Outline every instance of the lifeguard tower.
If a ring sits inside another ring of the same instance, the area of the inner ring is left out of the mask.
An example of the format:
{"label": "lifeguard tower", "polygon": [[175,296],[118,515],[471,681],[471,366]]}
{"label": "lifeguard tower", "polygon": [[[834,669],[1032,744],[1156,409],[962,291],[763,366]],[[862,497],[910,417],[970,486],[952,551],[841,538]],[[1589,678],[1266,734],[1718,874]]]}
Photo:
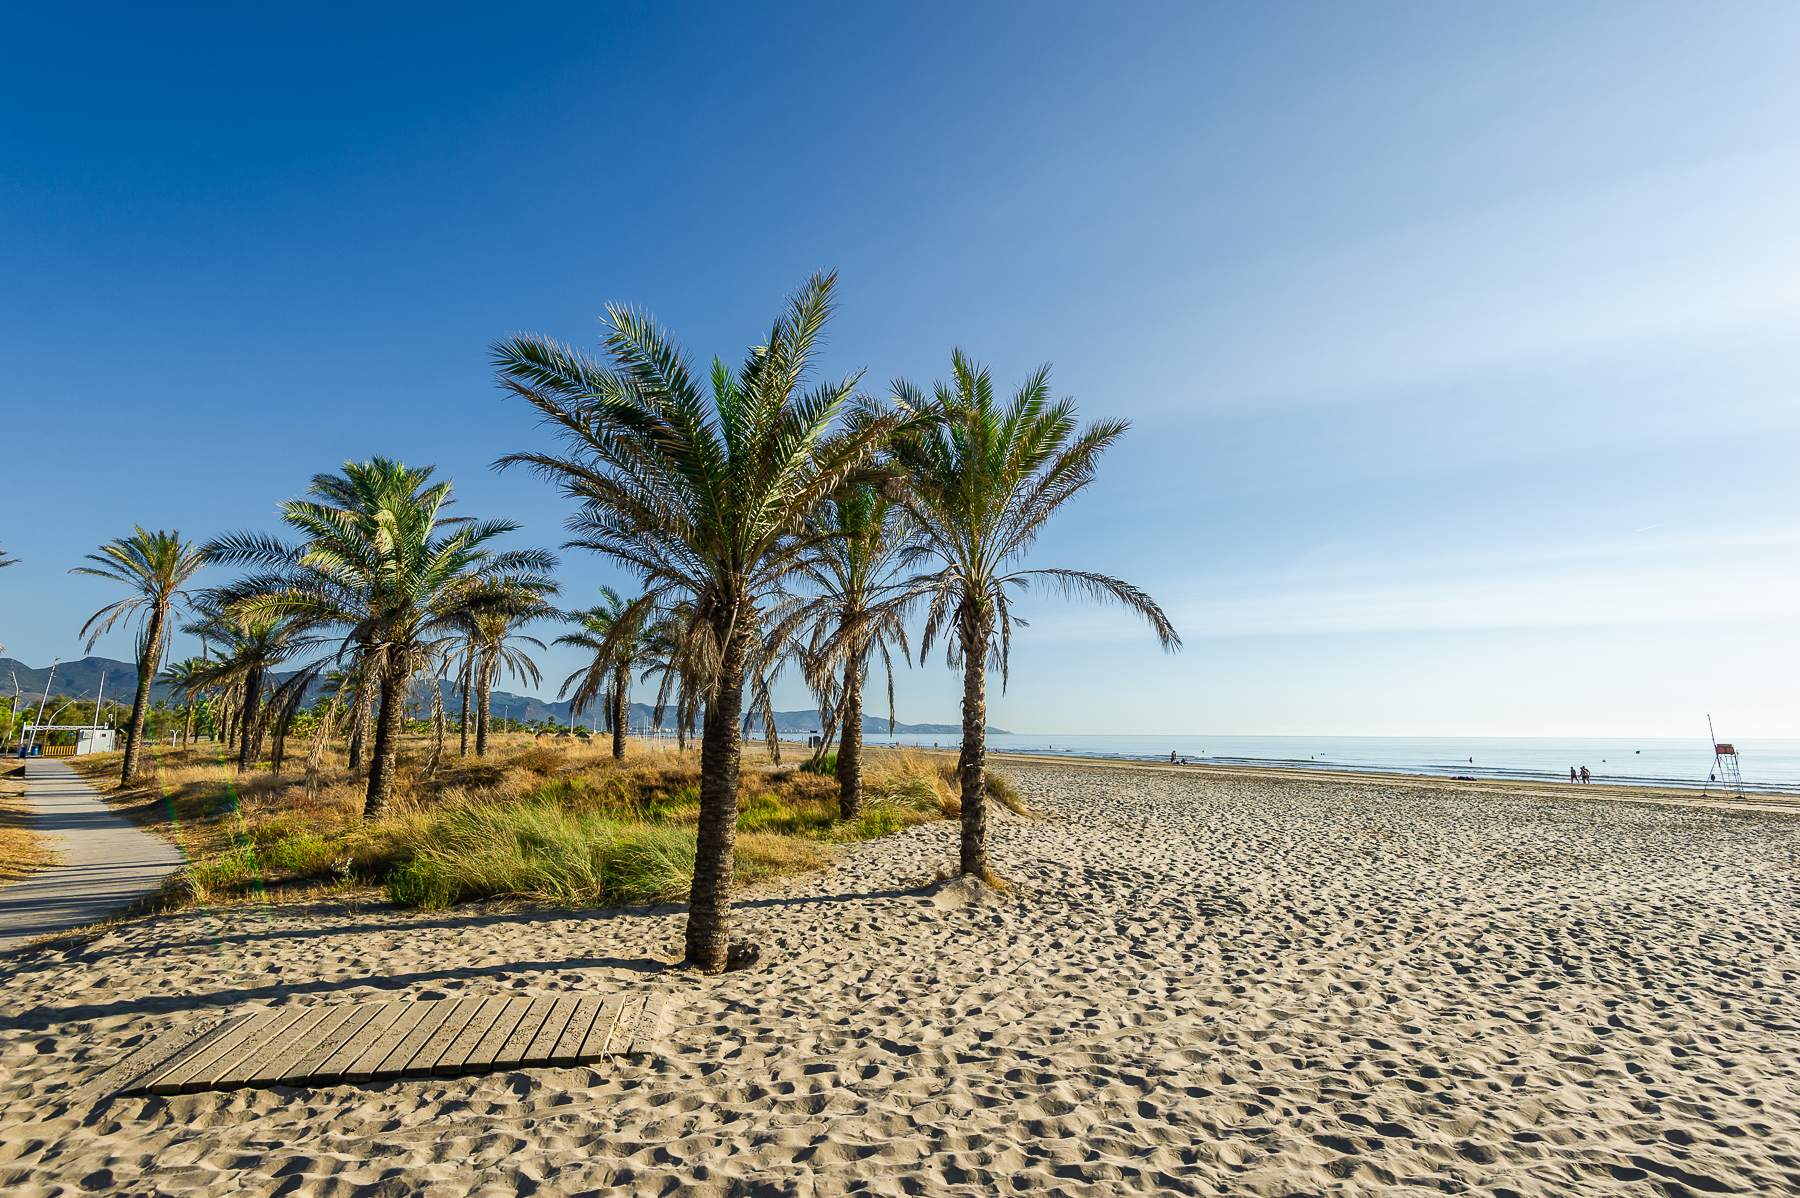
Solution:
{"label": "lifeguard tower", "polygon": [[1709,735],[1715,754],[1707,786],[1703,788],[1703,798],[1712,785],[1720,785],[1723,790],[1731,792],[1739,798],[1743,797],[1739,756],[1733,743],[1718,742],[1709,716]]}

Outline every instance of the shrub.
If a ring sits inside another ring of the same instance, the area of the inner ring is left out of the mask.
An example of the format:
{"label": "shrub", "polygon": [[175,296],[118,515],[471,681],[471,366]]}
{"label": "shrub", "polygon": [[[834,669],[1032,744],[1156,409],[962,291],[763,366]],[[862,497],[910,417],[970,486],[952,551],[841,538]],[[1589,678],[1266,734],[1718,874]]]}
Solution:
{"label": "shrub", "polygon": [[417,858],[389,874],[385,888],[388,898],[396,904],[431,910],[448,907],[458,896],[455,886],[441,873],[432,859]]}
{"label": "shrub", "polygon": [[800,771],[813,774],[835,777],[837,768],[838,755],[834,752],[828,752],[816,758],[808,758],[798,767]]}

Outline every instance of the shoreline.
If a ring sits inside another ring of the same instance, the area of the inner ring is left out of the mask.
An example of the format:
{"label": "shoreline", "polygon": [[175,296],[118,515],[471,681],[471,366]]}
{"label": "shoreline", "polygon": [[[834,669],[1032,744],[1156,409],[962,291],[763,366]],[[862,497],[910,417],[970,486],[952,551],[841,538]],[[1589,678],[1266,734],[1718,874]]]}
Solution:
{"label": "shoreline", "polygon": [[[996,762],[1046,768],[1138,770],[1224,780],[1234,779],[1343,785],[1420,787],[1456,791],[1495,791],[1509,796],[1621,801],[1677,806],[1742,810],[1800,816],[1800,794],[1745,789],[1741,799],[1716,787],[1703,797],[1698,789],[1615,782],[1567,783],[1519,779],[1476,778],[1472,781],[1436,774],[1309,767],[1215,763],[1177,764],[1160,761],[1054,754],[1036,754],[989,750],[986,756],[991,769]],[[924,751],[952,753],[948,749]]]}

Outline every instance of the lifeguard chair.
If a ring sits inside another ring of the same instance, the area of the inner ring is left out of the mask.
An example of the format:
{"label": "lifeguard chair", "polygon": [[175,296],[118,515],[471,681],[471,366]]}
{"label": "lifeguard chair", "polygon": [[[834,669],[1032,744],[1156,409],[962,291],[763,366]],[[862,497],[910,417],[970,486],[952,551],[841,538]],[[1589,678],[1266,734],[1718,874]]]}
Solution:
{"label": "lifeguard chair", "polygon": [[1703,798],[1711,786],[1717,784],[1739,797],[1743,797],[1739,756],[1733,743],[1717,742],[1709,715],[1709,734],[1715,754],[1707,786],[1703,788]]}

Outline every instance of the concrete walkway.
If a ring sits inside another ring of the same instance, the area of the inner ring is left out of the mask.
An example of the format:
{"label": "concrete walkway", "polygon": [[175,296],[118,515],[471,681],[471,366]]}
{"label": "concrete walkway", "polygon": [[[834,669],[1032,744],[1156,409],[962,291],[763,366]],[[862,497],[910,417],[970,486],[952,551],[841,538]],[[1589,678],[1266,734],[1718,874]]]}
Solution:
{"label": "concrete walkway", "polygon": [[97,792],[64,763],[53,759],[27,758],[27,798],[36,818],[34,827],[61,854],[62,862],[0,889],[0,952],[37,938],[75,928],[104,919],[155,891],[169,874],[183,865],[182,855],[175,845],[146,833],[112,812],[101,800]]}

